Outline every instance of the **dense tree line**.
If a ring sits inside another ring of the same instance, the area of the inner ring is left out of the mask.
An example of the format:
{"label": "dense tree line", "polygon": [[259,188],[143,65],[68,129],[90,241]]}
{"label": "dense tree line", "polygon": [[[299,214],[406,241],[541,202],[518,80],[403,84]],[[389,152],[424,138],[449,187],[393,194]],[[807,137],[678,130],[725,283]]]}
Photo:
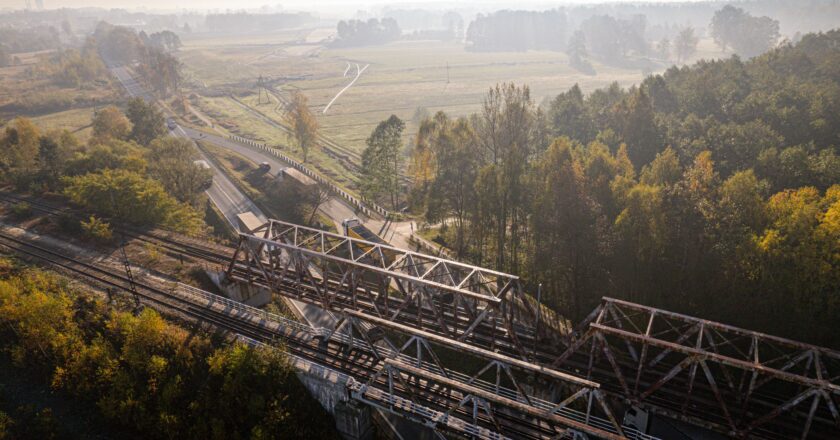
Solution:
{"label": "dense tree line", "polygon": [[840,31],[805,36],[798,45],[787,45],[746,62],[736,58],[671,69],[625,91],[616,84],[585,96],[577,85],[540,108],[533,104],[528,88],[500,84],[487,94],[481,112],[468,118],[452,119],[441,112],[422,123],[415,140],[411,169],[414,180],[411,202],[431,222],[445,222],[441,239],[462,258],[522,275],[533,283],[544,283],[543,299],[571,319],[580,319],[605,294],[832,346],[839,346],[840,292],[840,150],[840,77],[836,74],[840,59]]}
{"label": "dense tree line", "polygon": [[[0,355],[22,374],[41,380],[47,386],[94,408],[115,427],[137,433],[137,438],[203,438],[212,439],[339,438],[328,415],[308,394],[280,349],[254,349],[239,344],[225,345],[202,334],[169,324],[149,308],[136,315],[119,310],[86,293],[69,288],[67,280],[41,271],[15,268],[4,262],[4,273],[0,281]],[[0,412],[0,438],[56,438],[56,427],[44,423],[45,414],[34,419],[43,423],[19,423]]]}
{"label": "dense tree line", "polygon": [[156,32],[149,35],[144,32],[146,31],[141,31],[139,35],[144,44],[148,46],[153,46],[169,52],[179,49],[182,45],[182,43],[179,36],[173,32],[166,30],[167,31]]}
{"label": "dense tree line", "polygon": [[537,11],[511,10],[502,10],[487,15],[479,14],[469,25],[466,35],[468,49],[478,51],[513,51],[540,50],[553,50],[560,51],[565,48],[568,29],[564,12],[560,10]]}
{"label": "dense tree line", "polygon": [[316,19],[312,14],[304,12],[296,13],[260,13],[234,12],[236,13],[212,14],[207,14],[204,20],[207,29],[212,32],[237,33],[242,33],[251,32],[255,30],[266,31],[272,31],[291,28],[313,23]]}
{"label": "dense tree line", "polygon": [[592,56],[606,62],[615,62],[620,61],[629,56],[644,56],[648,54],[648,43],[645,38],[646,18],[642,15],[635,15],[628,19],[618,18],[608,15],[594,15],[581,23],[580,28],[585,36],[588,51]]}
{"label": "dense tree line", "polygon": [[175,33],[167,31],[146,36],[145,33],[139,34],[134,30],[123,26],[114,26],[101,21],[97,26],[93,36],[101,55],[107,60],[113,63],[130,63],[134,61],[139,61],[136,71],[154,93],[160,96],[165,97],[178,92],[181,81],[181,63],[169,52],[180,47],[180,40]]}
{"label": "dense tree line", "polygon": [[337,37],[332,44],[338,47],[347,47],[373,45],[384,44],[399,39],[402,33],[400,28],[396,21],[392,18],[384,18],[380,20],[372,18],[366,21],[362,20],[355,20],[339,21],[337,28]]}
{"label": "dense tree line", "polygon": [[61,44],[60,33],[55,27],[49,26],[33,26],[35,27],[25,28],[0,27],[0,43],[11,53],[31,52],[58,48]]}
{"label": "dense tree line", "polygon": [[168,136],[160,112],[140,99],[129,101],[128,117],[115,107],[107,107],[98,112],[92,123],[93,131],[89,144],[84,146],[68,131],[42,133],[29,119],[19,118],[8,125],[0,138],[0,179],[24,191],[61,193],[77,204],[88,207],[99,215],[138,225],[160,226],[197,235],[204,229],[198,210],[204,201],[202,194],[212,178],[212,173],[193,164],[195,151],[189,141]]}
{"label": "dense tree line", "polygon": [[104,64],[92,44],[86,44],[81,50],[71,49],[59,51],[53,55],[45,67],[55,84],[65,87],[89,87],[98,84],[109,84],[109,74]]}
{"label": "dense tree line", "polygon": [[402,30],[411,31],[411,33],[405,36],[406,39],[455,41],[463,39],[464,29],[463,17],[455,10],[443,11],[420,9],[396,9],[386,8],[383,12],[385,18],[394,18]]}

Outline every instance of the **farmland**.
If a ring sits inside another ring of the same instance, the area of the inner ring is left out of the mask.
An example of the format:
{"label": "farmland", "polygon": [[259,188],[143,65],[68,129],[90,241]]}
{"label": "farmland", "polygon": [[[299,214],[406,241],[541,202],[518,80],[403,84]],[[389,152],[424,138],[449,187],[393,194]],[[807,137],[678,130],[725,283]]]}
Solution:
{"label": "farmland", "polygon": [[[359,176],[357,168],[366,139],[379,122],[394,114],[406,122],[404,140],[409,146],[422,116],[441,111],[458,117],[477,112],[488,89],[498,83],[512,81],[530,86],[534,103],[539,104],[578,83],[585,93],[617,81],[623,88],[639,83],[647,72],[595,63],[596,75],[586,75],[571,67],[566,54],[551,51],[503,52],[470,52],[462,44],[433,41],[399,41],[379,46],[332,49],[318,41],[329,35],[330,30],[321,28],[225,38],[212,37],[187,37],[179,54],[194,106],[212,118],[220,129],[280,147],[288,154],[300,160],[300,152],[290,145],[289,136],[276,125],[283,124],[284,101],[294,89],[305,94],[325,136],[334,143],[327,152],[317,148],[310,156],[310,165],[349,189],[357,189]],[[722,56],[710,40],[702,40],[695,58]],[[338,98],[325,114],[323,108],[367,65],[354,85]],[[257,87],[260,76],[274,89],[268,96]]]}
{"label": "farmland", "polygon": [[[569,66],[567,55],[558,52],[542,51],[488,53],[466,51],[462,44],[431,41],[400,41],[380,46],[334,49],[310,42],[304,31],[242,37],[225,41],[215,38],[186,39],[179,56],[184,65],[187,78],[199,94],[218,95],[226,92],[238,94],[243,101],[257,106],[257,81],[260,76],[270,79],[275,89],[283,95],[292,90],[300,90],[307,96],[326,136],[357,153],[363,149],[365,140],[377,123],[394,113],[407,123],[407,138],[416,131],[418,113],[442,111],[459,117],[477,111],[487,90],[497,83],[509,81],[529,85],[536,104],[567,89],[576,83],[586,92],[617,82],[625,88],[642,81],[645,72],[595,63],[596,76],[585,75]],[[215,100],[207,104],[216,109],[222,119],[235,119],[247,135],[248,129],[270,141],[274,140],[242,119],[242,110]],[[361,67],[370,64],[358,81],[334,103],[327,113],[323,114],[324,107],[356,74],[356,63]],[[702,40],[696,58],[721,56],[710,41]],[[276,102],[267,103],[263,94],[261,109],[271,114],[277,106]],[[275,112],[274,117],[280,120],[281,115]]]}

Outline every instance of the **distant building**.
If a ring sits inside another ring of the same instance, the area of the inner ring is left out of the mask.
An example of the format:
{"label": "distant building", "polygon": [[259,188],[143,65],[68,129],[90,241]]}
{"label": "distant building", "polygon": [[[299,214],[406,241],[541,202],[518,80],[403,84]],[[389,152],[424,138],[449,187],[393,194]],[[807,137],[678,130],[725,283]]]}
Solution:
{"label": "distant building", "polygon": [[42,10],[44,9],[44,5],[43,0],[35,0],[36,8],[38,10]]}

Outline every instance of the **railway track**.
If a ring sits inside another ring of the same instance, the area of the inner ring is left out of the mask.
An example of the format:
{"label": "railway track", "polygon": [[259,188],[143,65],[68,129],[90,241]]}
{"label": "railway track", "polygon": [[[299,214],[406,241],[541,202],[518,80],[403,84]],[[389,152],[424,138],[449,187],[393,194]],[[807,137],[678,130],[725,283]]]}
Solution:
{"label": "railway track", "polygon": [[[116,228],[116,231],[122,233],[125,237],[154,245],[171,252],[191,258],[197,261],[202,261],[224,265],[228,262],[233,249],[218,245],[212,245],[192,243],[183,237],[174,238],[172,234],[158,231],[146,232],[129,227],[121,226]],[[34,199],[4,192],[0,192],[0,202],[11,204],[24,202],[30,205],[31,209],[52,216],[67,214],[74,215],[71,210],[54,206]]]}
{"label": "railway track", "polygon": [[[235,277],[270,289],[279,294],[337,312],[346,307],[359,310],[377,316],[384,305],[373,296],[355,298],[342,292],[339,281],[340,274],[330,273],[322,282],[336,292],[330,304],[324,304],[322,298],[313,287],[300,282],[293,270],[282,283],[275,285],[262,277],[249,266],[239,263],[232,268]],[[168,236],[162,233],[139,232],[128,229],[126,235],[141,241],[151,243],[169,251],[180,254],[201,262],[208,262],[224,266],[230,263],[233,249],[220,246],[209,246],[185,242],[184,238]],[[596,366],[589,370],[587,353],[576,353],[556,370],[597,381],[607,393],[617,396],[622,396],[622,387],[610,369]],[[497,323],[489,322],[483,324],[468,342],[477,346],[488,347],[510,356],[519,357],[513,346],[507,343],[500,336],[506,331]],[[662,388],[660,393],[647,399],[647,403],[679,413],[684,413],[686,408],[682,405],[685,390],[688,386],[686,378],[677,377],[673,379],[669,387]],[[716,402],[707,394],[692,401],[691,412],[703,413],[707,419],[722,423],[722,415],[716,413],[717,409]],[[0,193],[0,200],[9,203],[27,202],[36,210],[52,215],[62,214],[68,211],[34,200],[7,193]],[[439,324],[436,317],[426,310],[409,305],[404,309],[408,317],[407,322],[422,323],[421,329]],[[757,393],[755,398],[766,403],[767,409],[784,403],[782,398],[770,392]],[[537,353],[539,363],[549,365],[557,355],[556,350],[541,345],[542,350]],[[445,316],[448,325],[465,327],[468,323],[463,316],[448,311]],[[664,362],[654,368],[652,377],[661,377],[675,366]],[[785,438],[768,427],[758,430],[756,434],[762,438]],[[530,346],[533,340],[533,334],[522,333],[526,346]],[[643,377],[639,383],[640,389],[654,384]],[[399,299],[392,299],[391,309],[401,306]],[[621,363],[621,367],[632,371],[635,365]],[[243,330],[243,334],[250,337],[254,335]],[[829,438],[816,435],[808,438]],[[780,426],[787,428],[790,422]],[[363,283],[358,289],[365,290]],[[704,387],[701,383],[695,387]]]}
{"label": "railway track", "polygon": [[[170,289],[162,288],[141,280],[133,280],[137,294],[145,305],[182,315],[198,322],[206,323],[216,328],[264,344],[273,345],[280,340],[289,354],[349,376],[363,384],[375,376],[380,367],[381,360],[376,358],[372,351],[360,350],[358,344],[348,345],[345,338],[339,336],[325,341],[310,337],[301,337],[293,332],[279,332],[240,314],[233,314],[192,301]],[[129,292],[131,281],[111,268],[81,261],[75,256],[67,255],[7,234],[0,231],[0,246],[27,257],[40,261],[69,273],[92,284]],[[394,389],[396,395],[441,412],[451,412],[467,420],[474,416],[465,408],[457,408],[460,396],[450,390],[444,391],[428,384],[417,383],[416,389],[404,385],[397,385]],[[493,416],[505,422],[504,435],[510,438],[553,438],[557,433],[547,425],[509,411],[496,411]],[[493,421],[486,416],[479,414],[477,420],[486,427],[493,427]],[[381,389],[388,389],[388,383],[382,378],[373,383]],[[409,357],[406,361],[413,362]]]}

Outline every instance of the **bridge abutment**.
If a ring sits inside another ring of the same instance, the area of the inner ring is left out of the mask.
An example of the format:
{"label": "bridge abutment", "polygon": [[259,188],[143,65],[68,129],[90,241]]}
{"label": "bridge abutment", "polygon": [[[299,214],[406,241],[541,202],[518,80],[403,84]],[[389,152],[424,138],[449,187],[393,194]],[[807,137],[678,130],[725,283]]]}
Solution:
{"label": "bridge abutment", "polygon": [[373,438],[372,411],[370,407],[354,400],[339,402],[334,409],[334,416],[337,428],[342,436],[346,440],[369,440]]}
{"label": "bridge abutment", "polygon": [[300,365],[297,369],[297,376],[314,398],[334,417],[337,429],[345,440],[372,440],[374,432],[371,407],[350,398],[346,376],[337,375],[334,371],[310,363],[306,365]]}
{"label": "bridge abutment", "polygon": [[[333,371],[308,362],[293,360],[297,377],[315,399],[334,417],[337,429],[345,440],[373,440],[374,429],[371,408],[363,403],[351,399],[348,391],[346,377],[337,374]],[[208,276],[224,295],[233,300],[255,307],[260,307],[270,302],[272,293],[266,289],[238,282],[231,282],[225,279],[225,272],[206,271]]]}

